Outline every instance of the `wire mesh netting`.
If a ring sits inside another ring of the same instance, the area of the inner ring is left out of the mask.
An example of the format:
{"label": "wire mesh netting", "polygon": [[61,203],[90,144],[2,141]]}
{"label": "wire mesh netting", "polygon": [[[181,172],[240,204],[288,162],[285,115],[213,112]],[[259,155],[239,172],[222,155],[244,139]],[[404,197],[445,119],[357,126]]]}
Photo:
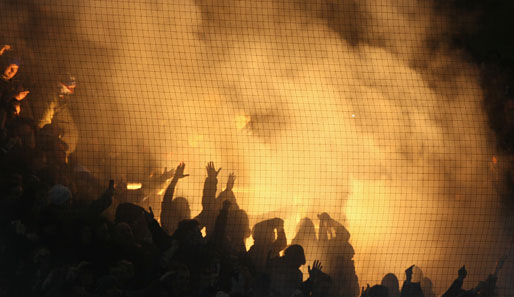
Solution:
{"label": "wire mesh netting", "polygon": [[[117,279],[118,290],[142,289],[168,271],[174,272],[169,289],[177,296],[200,296],[205,271],[212,268],[215,279],[208,289],[245,296],[359,296],[366,285],[382,284],[390,290],[384,295],[380,287],[366,291],[368,295],[399,296],[408,266],[415,265],[401,295],[430,297],[443,294],[457,277],[459,268],[466,264],[468,274],[463,287],[470,294],[493,294],[486,289],[501,257],[512,251],[512,218],[504,200],[511,157],[498,148],[483,99],[493,91],[483,86],[483,69],[453,42],[461,26],[472,25],[474,18],[438,1],[381,0],[365,1],[294,0],[238,1],[183,0],[169,1],[83,1],[75,3],[60,0],[47,3],[28,1],[1,3],[4,50],[2,55],[3,67],[20,66],[11,79],[5,71],[2,83],[5,112],[5,194],[11,191],[13,171],[26,182],[27,171],[39,178],[50,206],[60,205],[71,198],[71,205],[88,205],[104,191],[110,179],[115,181],[116,195],[102,210],[112,231],[126,222],[135,240],[159,247],[154,231],[144,217],[121,219],[119,209],[143,215],[150,208],[171,242],[180,242],[183,250],[189,228],[201,230],[201,252],[169,256],[166,268],[141,266],[131,256],[115,256],[116,262],[96,270],[92,287],[100,286],[100,279],[124,259],[135,266],[133,287]],[[512,297],[512,258],[506,258],[504,268],[496,273],[499,295]],[[91,257],[82,256],[81,247],[66,245],[71,260],[65,264],[74,267],[83,260],[93,264],[111,254],[99,249]],[[58,253],[36,227],[38,247],[29,249],[32,254],[42,246],[52,254]],[[31,150],[31,154],[9,154],[18,145]],[[191,285],[178,284],[178,270],[186,274]],[[71,233],[82,234],[89,223],[79,222]],[[11,96],[22,91],[31,90],[26,98],[18,101]],[[183,260],[191,257],[203,260],[199,267]],[[47,213],[40,212],[32,224],[39,226]],[[96,227],[91,227],[92,243],[96,243]],[[312,263],[319,259],[322,273]]]}

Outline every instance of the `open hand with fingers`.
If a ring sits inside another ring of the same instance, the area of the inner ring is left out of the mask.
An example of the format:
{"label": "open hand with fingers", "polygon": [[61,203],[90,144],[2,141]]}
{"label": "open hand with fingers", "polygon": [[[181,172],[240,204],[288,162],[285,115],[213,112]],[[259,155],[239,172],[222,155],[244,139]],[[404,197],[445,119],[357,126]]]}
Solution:
{"label": "open hand with fingers", "polygon": [[207,173],[209,178],[216,178],[221,170],[221,168],[220,168],[217,170],[216,170],[213,162],[212,161],[208,163],[206,167]]}
{"label": "open hand with fingers", "polygon": [[318,260],[316,260],[313,262],[312,269],[310,265],[308,267],[308,271],[310,278],[315,278],[319,277],[322,272],[322,268],[323,268],[320,261]]}
{"label": "open hand with fingers", "polygon": [[160,180],[163,181],[169,180],[170,178],[174,176],[175,172],[175,170],[173,169],[167,170],[167,168],[165,167],[163,172],[160,176]]}
{"label": "open hand with fingers", "polygon": [[189,176],[189,174],[184,174],[185,164],[184,162],[181,162],[177,167],[174,174],[173,179],[176,180],[181,179],[185,177]]}
{"label": "open hand with fingers", "polygon": [[236,177],[234,173],[232,171],[229,175],[226,188],[227,191],[231,191],[233,188],[235,181]]}

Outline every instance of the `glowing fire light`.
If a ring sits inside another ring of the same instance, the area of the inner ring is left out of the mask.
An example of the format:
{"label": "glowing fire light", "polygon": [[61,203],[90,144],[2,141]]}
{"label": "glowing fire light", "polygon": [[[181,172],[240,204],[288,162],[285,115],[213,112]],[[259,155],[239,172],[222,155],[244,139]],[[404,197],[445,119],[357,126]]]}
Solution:
{"label": "glowing fire light", "polygon": [[129,190],[137,190],[142,188],[142,183],[127,183],[126,189]]}

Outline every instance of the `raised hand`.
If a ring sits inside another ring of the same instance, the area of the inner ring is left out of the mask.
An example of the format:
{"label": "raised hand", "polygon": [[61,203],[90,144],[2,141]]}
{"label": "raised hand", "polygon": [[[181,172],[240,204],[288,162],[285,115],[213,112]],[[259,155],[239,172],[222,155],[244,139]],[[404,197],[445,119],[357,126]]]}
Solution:
{"label": "raised hand", "polygon": [[413,269],[415,265],[413,265],[411,266],[405,270],[405,273],[408,280],[410,280],[412,276],[413,272]]}
{"label": "raised hand", "polygon": [[232,173],[234,172],[230,173],[228,179],[226,189],[227,190],[229,191],[232,190],[235,182],[236,177],[234,173]]}
{"label": "raised hand", "polygon": [[310,277],[314,278],[318,276],[322,271],[322,266],[320,261],[319,260],[315,260],[313,263],[312,270],[310,264],[308,267],[308,272]]}
{"label": "raised hand", "polygon": [[167,170],[167,167],[165,167],[163,172],[161,176],[162,180],[167,180],[174,176],[175,172],[175,170],[173,169]]}
{"label": "raised hand", "polygon": [[465,267],[465,265],[461,267],[458,272],[459,278],[463,280],[467,275],[467,271]]}
{"label": "raised hand", "polygon": [[213,162],[212,161],[208,163],[206,167],[207,173],[209,178],[216,178],[221,170],[221,168],[220,168],[217,170],[216,170]]}
{"label": "raised hand", "polygon": [[173,179],[176,180],[189,176],[189,174],[184,174],[185,164],[184,162],[181,162],[177,167],[174,174]]}
{"label": "raised hand", "polygon": [[149,212],[145,211],[145,217],[147,222],[149,223],[154,220],[154,215],[153,211],[151,207],[149,207]]}

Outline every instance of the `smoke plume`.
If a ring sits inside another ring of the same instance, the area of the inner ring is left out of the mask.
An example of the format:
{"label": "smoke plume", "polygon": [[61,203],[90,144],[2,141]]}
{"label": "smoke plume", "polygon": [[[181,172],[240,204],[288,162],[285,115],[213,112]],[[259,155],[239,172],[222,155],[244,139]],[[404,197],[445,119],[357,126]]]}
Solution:
{"label": "smoke plume", "polygon": [[[355,261],[361,285],[378,283],[385,273],[394,272],[402,278],[404,268],[417,264],[432,280],[437,294],[449,286],[459,267],[465,264],[470,272],[469,282],[474,284],[493,270],[497,259],[509,247],[498,197],[504,168],[502,156],[495,150],[494,139],[481,104],[483,95],[477,67],[467,62],[463,54],[450,46],[448,16],[430,1],[395,0],[323,1],[292,0],[288,1],[185,0],[167,1],[89,1],[74,6],[67,1],[54,1],[50,4],[4,4],[3,28],[13,28],[10,38],[34,63],[33,74],[41,81],[64,70],[76,73],[79,81],[74,107],[81,135],[78,153],[80,160],[99,176],[135,181],[143,180],[153,170],[173,167],[185,160],[190,177],[179,185],[176,195],[188,197],[194,214],[200,212],[205,163],[212,160],[223,169],[219,183],[223,185],[229,172],[234,171],[238,177],[235,191],[239,202],[254,221],[275,215],[285,218],[289,240],[293,236],[296,224],[305,216],[315,219],[317,214],[325,211],[348,226],[356,252]],[[5,24],[5,11],[17,11],[15,21]]]}

